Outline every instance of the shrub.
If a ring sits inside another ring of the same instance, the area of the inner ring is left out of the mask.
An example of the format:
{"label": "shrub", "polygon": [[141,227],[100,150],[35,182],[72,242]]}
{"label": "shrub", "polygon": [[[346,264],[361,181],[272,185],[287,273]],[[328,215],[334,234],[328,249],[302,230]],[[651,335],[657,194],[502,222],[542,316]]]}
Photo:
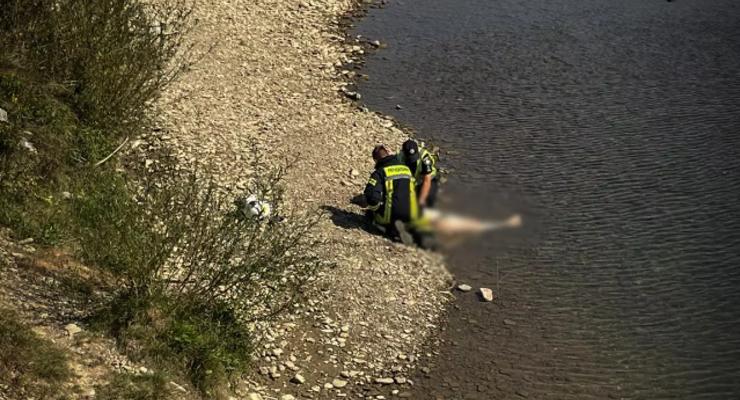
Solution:
{"label": "shrub", "polygon": [[319,241],[311,231],[321,216],[317,213],[285,213],[282,207],[282,190],[279,185],[280,171],[268,174],[264,180],[254,185],[253,191],[263,198],[270,198],[273,215],[280,217],[267,221],[240,217],[235,211],[234,200],[239,194],[231,190],[220,188],[210,181],[201,181],[194,175],[167,170],[138,182],[142,185],[136,198],[128,198],[117,186],[97,187],[95,191],[81,194],[72,202],[75,219],[79,221],[77,235],[80,240],[81,254],[86,262],[108,269],[119,279],[117,286],[140,295],[166,295],[179,301],[196,299],[202,304],[228,303],[242,315],[250,314],[253,319],[264,318],[282,309],[293,300],[305,283],[314,276],[321,263],[314,250]]}
{"label": "shrub", "polygon": [[246,326],[248,322],[272,317],[299,299],[306,283],[315,277],[321,264],[314,248],[320,243],[312,231],[319,218],[319,213],[287,214],[283,211],[279,171],[262,174],[267,178],[253,185],[252,192],[271,201],[274,219],[258,220],[244,216],[235,209],[234,200],[240,193],[218,188],[213,182],[198,179],[195,175],[166,170],[137,182],[140,186],[137,198],[117,197],[119,190],[110,187],[110,194],[104,188],[78,197],[72,204],[78,222],[81,254],[86,262],[105,268],[117,278],[117,295],[101,315],[117,337],[138,355],[184,366],[194,385],[206,392],[231,373],[243,370],[249,360],[251,341]]}

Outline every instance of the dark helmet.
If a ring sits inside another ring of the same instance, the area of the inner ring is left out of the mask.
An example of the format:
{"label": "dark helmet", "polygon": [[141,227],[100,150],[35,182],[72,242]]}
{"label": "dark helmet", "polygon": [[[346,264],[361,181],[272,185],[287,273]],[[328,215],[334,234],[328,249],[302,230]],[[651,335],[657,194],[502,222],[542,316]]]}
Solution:
{"label": "dark helmet", "polygon": [[404,157],[407,162],[414,163],[418,160],[419,156],[419,148],[417,143],[413,139],[409,139],[402,144],[402,150]]}

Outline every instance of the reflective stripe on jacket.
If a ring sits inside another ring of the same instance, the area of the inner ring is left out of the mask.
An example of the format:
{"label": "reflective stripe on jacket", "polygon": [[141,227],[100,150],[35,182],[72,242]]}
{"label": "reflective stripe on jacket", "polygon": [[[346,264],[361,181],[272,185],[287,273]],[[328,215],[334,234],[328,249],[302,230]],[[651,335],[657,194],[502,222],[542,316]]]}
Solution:
{"label": "reflective stripe on jacket", "polygon": [[419,213],[415,187],[415,181],[410,170],[406,165],[399,164],[382,167],[382,177],[384,189],[384,199],[382,212],[375,212],[375,222],[382,225],[390,224],[393,220],[398,219],[408,222],[415,222],[419,217]]}

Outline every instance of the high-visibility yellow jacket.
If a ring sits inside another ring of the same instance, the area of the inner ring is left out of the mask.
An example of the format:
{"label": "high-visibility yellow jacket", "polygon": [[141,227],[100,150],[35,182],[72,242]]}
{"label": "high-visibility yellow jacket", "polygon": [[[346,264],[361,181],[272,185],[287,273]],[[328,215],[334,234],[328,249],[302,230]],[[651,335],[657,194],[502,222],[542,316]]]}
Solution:
{"label": "high-visibility yellow jacket", "polygon": [[370,209],[374,212],[374,221],[381,225],[388,225],[399,219],[404,222],[416,223],[420,217],[416,193],[415,180],[411,171],[400,159],[394,156],[388,156],[376,162],[376,169],[372,174],[365,188],[364,194]]}

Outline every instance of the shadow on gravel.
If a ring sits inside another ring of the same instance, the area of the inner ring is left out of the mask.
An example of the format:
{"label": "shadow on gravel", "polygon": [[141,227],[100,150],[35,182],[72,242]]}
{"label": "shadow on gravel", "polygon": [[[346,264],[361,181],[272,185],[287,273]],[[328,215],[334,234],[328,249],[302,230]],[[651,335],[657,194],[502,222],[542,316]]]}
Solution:
{"label": "shadow on gravel", "polygon": [[325,205],[321,207],[330,213],[330,218],[335,225],[345,229],[358,229],[376,235],[381,233],[370,225],[364,215],[332,206]]}
{"label": "shadow on gravel", "polygon": [[42,257],[24,254],[18,256],[12,264],[4,266],[0,273],[0,295],[10,300],[11,305],[34,323],[47,324],[63,324],[73,321],[80,321],[91,315],[99,295],[91,280],[84,277],[85,273],[64,259],[55,260],[51,257]]}

